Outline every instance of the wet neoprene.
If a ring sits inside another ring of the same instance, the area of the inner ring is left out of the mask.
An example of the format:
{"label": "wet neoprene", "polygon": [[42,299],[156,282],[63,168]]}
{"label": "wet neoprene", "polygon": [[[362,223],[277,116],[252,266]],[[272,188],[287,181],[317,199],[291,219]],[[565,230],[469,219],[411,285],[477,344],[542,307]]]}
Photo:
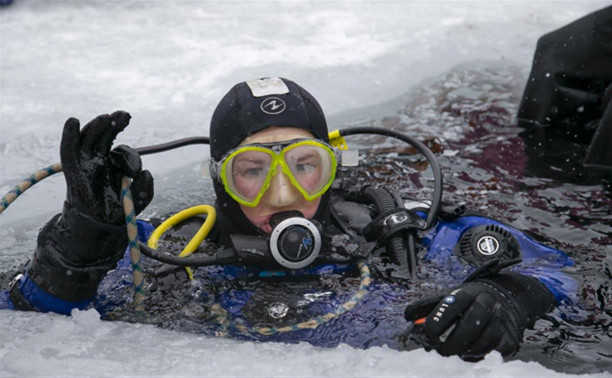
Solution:
{"label": "wet neoprene", "polygon": [[[212,117],[210,127],[210,139],[211,157],[219,161],[225,153],[238,146],[244,138],[271,126],[293,127],[305,130],[312,133],[314,137],[325,142],[329,142],[327,124],[322,109],[314,97],[302,87],[290,80],[277,78],[287,87],[288,92],[256,96],[247,81],[235,85],[223,98],[217,106]],[[217,226],[220,230],[218,244],[225,246],[232,246],[229,234],[266,235],[249,221],[240,208],[239,204],[226,192],[222,183],[217,180],[212,180],[217,198]],[[329,220],[329,213],[328,206],[329,194],[325,193],[321,198],[321,202],[313,218],[325,226]],[[284,104],[278,111],[272,112],[266,111],[264,105],[270,101],[276,101],[277,105]]]}
{"label": "wet neoprene", "polygon": [[588,122],[601,117],[603,96],[606,89],[612,82],[612,6],[609,6],[543,36],[539,39],[533,62],[532,70],[526,86],[518,113],[519,123],[524,126],[535,124],[542,126],[553,125],[560,128],[560,123],[565,123],[570,127],[577,125],[583,126]]}
{"label": "wet neoprene", "polygon": [[[537,130],[535,135],[525,134],[526,140],[537,139],[534,151],[539,153],[542,149],[541,139],[548,140],[552,138],[556,139],[560,136],[571,141],[590,145],[584,165],[612,168],[612,154],[608,148],[612,134],[612,109],[605,111],[610,108],[612,81],[612,6],[608,6],[541,37],[538,41],[531,72],[524,91],[517,117],[520,126]],[[547,133],[544,137],[537,136],[541,132]],[[533,126],[547,126],[543,130]]]}
{"label": "wet neoprene", "polygon": [[493,349],[507,356],[517,351],[521,343],[524,329],[533,326],[534,322],[554,307],[554,297],[544,285],[534,278],[511,272],[489,273],[476,278],[471,277],[458,287],[444,293],[422,299],[407,306],[405,314],[407,320],[413,321],[426,316],[424,330],[432,347],[444,356],[457,355],[467,360],[478,360]]}
{"label": "wet neoprene", "polygon": [[42,289],[56,297],[68,301],[77,302],[90,298],[95,294],[98,285],[108,270],[113,269],[122,256],[127,245],[124,217],[120,194],[120,181],[123,176],[133,177],[132,188],[136,214],[149,204],[153,196],[153,179],[149,171],[142,171],[142,163],[137,152],[126,146],[119,146],[111,152],[110,148],[117,134],[127,127],[130,117],[128,113],[119,111],[109,115],[101,115],[90,122],[79,132],[79,120],[72,118],[65,123],[61,144],[61,161],[67,184],[67,196],[62,213],[52,218],[40,232],[36,251],[27,271],[31,279]]}

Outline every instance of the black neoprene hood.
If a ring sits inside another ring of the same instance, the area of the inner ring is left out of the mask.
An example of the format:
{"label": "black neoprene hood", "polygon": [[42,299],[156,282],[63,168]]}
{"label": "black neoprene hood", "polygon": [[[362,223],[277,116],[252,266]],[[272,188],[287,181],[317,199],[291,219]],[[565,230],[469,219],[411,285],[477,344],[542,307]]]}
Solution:
{"label": "black neoprene hood", "polygon": [[[225,153],[239,145],[246,137],[271,126],[286,127],[294,127],[311,132],[318,139],[328,142],[328,133],[326,121],[322,110],[315,98],[303,88],[292,81],[285,79],[281,79],[290,92],[282,94],[273,94],[255,97],[252,90],[246,82],[236,84],[223,98],[213,113],[210,129],[210,142],[211,156],[218,161]],[[265,106],[269,103],[273,108]]]}
{"label": "black neoprene hood", "polygon": [[[329,143],[327,124],[322,109],[314,97],[299,85],[287,79],[271,78],[239,83],[234,86],[223,98],[214,111],[210,127],[210,145],[211,157],[218,161],[229,151],[236,147],[248,136],[272,126],[283,127],[293,127],[309,131],[318,139]],[[249,221],[240,208],[239,204],[226,192],[222,183],[217,180],[212,180],[217,198],[218,229],[220,233],[220,244],[230,246],[229,234],[237,233],[249,235],[265,234]],[[329,213],[328,204],[329,192],[322,196],[317,212],[312,218],[324,224],[328,221]],[[258,92],[257,87],[260,83],[264,89]],[[277,85],[268,85],[270,80]]]}

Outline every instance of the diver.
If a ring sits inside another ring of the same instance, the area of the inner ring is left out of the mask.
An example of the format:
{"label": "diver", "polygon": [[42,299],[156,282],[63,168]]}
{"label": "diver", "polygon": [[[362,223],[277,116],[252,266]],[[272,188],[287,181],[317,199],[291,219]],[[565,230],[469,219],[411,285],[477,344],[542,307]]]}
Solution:
{"label": "diver", "polygon": [[[338,135],[329,133],[322,107],[309,92],[294,82],[283,78],[266,78],[238,83],[226,94],[215,109],[210,126],[210,163],[206,166],[216,191],[216,222],[206,241],[217,248],[202,258],[214,258],[218,266],[233,267],[231,272],[255,272],[255,278],[273,281],[278,277],[306,274],[323,274],[327,267],[349,266],[352,262],[389,262],[411,273],[398,280],[369,274],[361,264],[362,291],[332,315],[323,311],[304,326],[286,326],[287,332],[314,327],[360,306],[376,306],[382,319],[344,318],[356,330],[364,322],[384,322],[386,317],[403,320],[397,328],[412,327],[423,335],[422,345],[446,356],[457,355],[467,360],[478,360],[494,349],[506,356],[514,354],[522,343],[523,331],[559,305],[570,305],[576,283],[559,270],[574,263],[562,252],[540,245],[519,231],[458,206],[443,206],[437,201],[412,201],[392,188],[352,181],[341,175],[341,165],[354,165],[353,158],[338,147]],[[87,309],[100,303],[99,296],[111,297],[100,281],[126,286],[114,274],[127,265],[127,240],[120,185],[123,175],[131,178],[135,217],[153,200],[153,176],[143,168],[138,151],[123,145],[110,150],[115,137],[128,126],[130,115],[121,111],[97,117],[80,130],[79,121],[71,117],[65,124],[59,151],[68,190],[62,213],[53,217],[40,231],[34,255],[23,272],[14,278],[9,290],[0,294],[0,308],[69,314],[74,309]],[[419,263],[437,264],[443,273],[439,290],[420,294],[417,300],[409,302],[399,294],[400,306],[383,307],[375,300],[368,301],[367,286],[371,279],[400,289],[419,277]],[[243,297],[229,294],[234,302],[224,310],[238,316],[248,305],[249,297],[239,307],[235,303]],[[146,242],[155,226],[139,220],[139,238]],[[435,193],[441,196],[441,175]],[[266,328],[269,336],[281,330]]]}

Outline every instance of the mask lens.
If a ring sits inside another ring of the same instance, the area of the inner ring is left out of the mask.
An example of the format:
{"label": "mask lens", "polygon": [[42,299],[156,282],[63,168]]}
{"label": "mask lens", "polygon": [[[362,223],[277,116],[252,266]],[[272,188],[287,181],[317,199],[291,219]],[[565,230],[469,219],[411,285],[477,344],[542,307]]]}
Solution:
{"label": "mask lens", "polygon": [[284,157],[286,163],[296,181],[307,194],[311,196],[320,193],[330,181],[335,172],[336,168],[332,157],[333,152],[323,145],[317,144],[300,144],[295,147],[285,150]]}
{"label": "mask lens", "polygon": [[235,154],[228,160],[225,166],[224,172],[226,184],[233,194],[246,202],[250,202],[256,199],[267,179],[269,173],[272,160],[271,154],[263,151],[246,149]]}

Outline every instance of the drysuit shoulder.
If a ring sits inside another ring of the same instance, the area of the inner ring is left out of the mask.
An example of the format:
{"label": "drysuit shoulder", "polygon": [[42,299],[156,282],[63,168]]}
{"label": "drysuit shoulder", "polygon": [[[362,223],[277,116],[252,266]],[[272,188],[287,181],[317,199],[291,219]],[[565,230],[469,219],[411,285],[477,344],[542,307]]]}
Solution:
{"label": "drysuit shoulder", "polygon": [[518,113],[519,123],[523,126],[537,125],[541,126],[556,125],[561,122],[582,127],[589,122],[601,117],[603,95],[612,82],[612,19],[612,5],[586,16],[574,22],[541,37],[538,41],[531,72],[526,86]]}

